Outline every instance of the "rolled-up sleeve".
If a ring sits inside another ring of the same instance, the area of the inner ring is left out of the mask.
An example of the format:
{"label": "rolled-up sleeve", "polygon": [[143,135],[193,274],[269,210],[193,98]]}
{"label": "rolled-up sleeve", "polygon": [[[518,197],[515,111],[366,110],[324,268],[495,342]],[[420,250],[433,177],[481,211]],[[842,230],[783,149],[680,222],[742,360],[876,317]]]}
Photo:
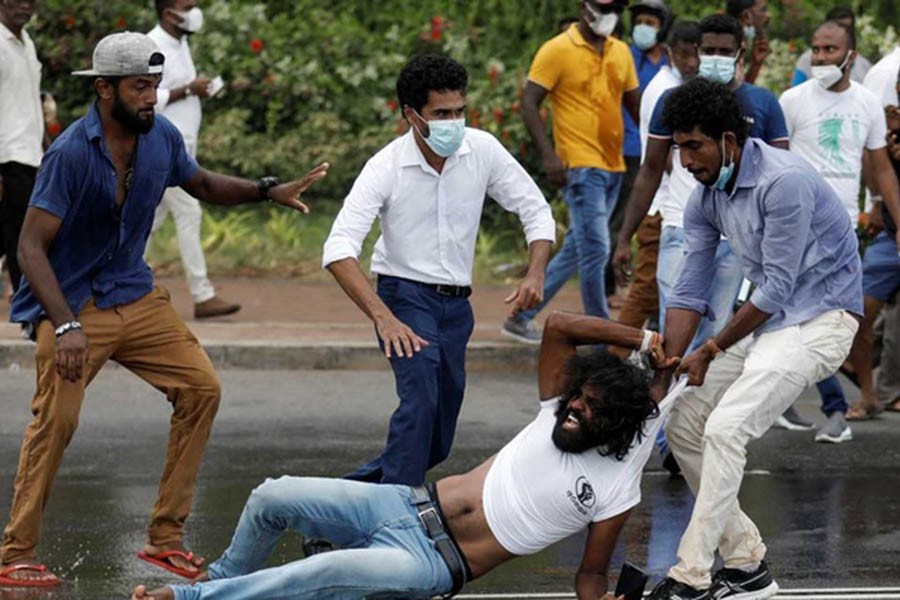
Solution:
{"label": "rolled-up sleeve", "polygon": [[322,264],[324,269],[333,263],[346,258],[358,258],[361,252],[363,243],[389,194],[391,170],[384,166],[375,165],[374,159],[367,162],[354,184],[335,220],[329,235],[324,244]]}
{"label": "rolled-up sleeve", "polygon": [[693,311],[712,320],[716,317],[708,301],[711,283],[715,273],[715,257],[722,234],[704,213],[701,202],[704,187],[699,185],[690,198],[686,206],[684,216],[685,256],[681,270],[672,295],[666,302],[666,308],[680,308]]}
{"label": "rolled-up sleeve", "polygon": [[786,172],[772,182],[770,188],[764,196],[764,226],[761,248],[764,283],[755,289],[750,298],[751,303],[765,313],[774,314],[782,311],[793,296],[811,229],[812,210],[815,205],[815,187],[810,174],[799,172]]}
{"label": "rolled-up sleeve", "polygon": [[527,242],[530,243],[537,240],[547,240],[555,243],[555,224],[550,207],[539,188],[526,171],[500,143],[492,138],[492,171],[487,188],[487,194],[506,210],[517,214],[523,226]]}

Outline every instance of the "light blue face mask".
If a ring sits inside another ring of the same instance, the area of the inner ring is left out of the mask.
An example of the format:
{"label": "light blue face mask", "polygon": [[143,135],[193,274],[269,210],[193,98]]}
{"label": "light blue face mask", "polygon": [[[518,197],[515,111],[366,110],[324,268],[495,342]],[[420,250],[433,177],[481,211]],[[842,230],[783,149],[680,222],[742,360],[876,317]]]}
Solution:
{"label": "light blue face mask", "polygon": [[446,158],[452,155],[460,148],[466,133],[465,126],[465,118],[442,120],[427,120],[414,110],[413,112],[428,123],[429,131],[429,136],[425,137],[414,122],[413,124],[417,132],[433,152],[440,156]]}
{"label": "light blue face mask", "polygon": [[752,25],[744,25],[743,28],[743,35],[746,41],[747,46],[749,46],[753,43],[756,33],[755,27]]}
{"label": "light blue face mask", "polygon": [[735,69],[736,57],[700,55],[699,75],[711,81],[727,85],[733,81],[735,73]]}
{"label": "light blue face mask", "polygon": [[722,165],[720,168],[719,176],[713,186],[720,191],[724,191],[734,172],[735,166],[733,151],[728,165],[725,164],[725,156],[724,133],[721,140],[722,146]]}
{"label": "light blue face mask", "polygon": [[656,28],[646,24],[639,24],[634,26],[632,33],[633,42],[637,48],[643,51],[651,48],[656,44],[658,32]]}

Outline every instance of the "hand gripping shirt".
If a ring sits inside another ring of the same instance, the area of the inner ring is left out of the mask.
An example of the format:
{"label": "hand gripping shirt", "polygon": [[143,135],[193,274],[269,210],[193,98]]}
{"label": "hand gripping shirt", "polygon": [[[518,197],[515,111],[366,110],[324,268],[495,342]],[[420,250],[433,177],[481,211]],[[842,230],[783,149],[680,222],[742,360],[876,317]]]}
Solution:
{"label": "hand gripping shirt", "polygon": [[675,398],[686,387],[684,382],[676,385],[659,405],[660,415],[646,421],[642,438],[620,462],[611,456],[601,456],[595,448],[582,453],[563,452],[554,445],[552,439],[558,397],[541,402],[538,416],[498,453],[486,477],[483,492],[483,508],[488,525],[500,544],[509,552],[516,555],[533,554],[570,535],[583,530],[591,523],[605,520],[625,512],[639,503],[641,474],[654,446],[656,436]]}

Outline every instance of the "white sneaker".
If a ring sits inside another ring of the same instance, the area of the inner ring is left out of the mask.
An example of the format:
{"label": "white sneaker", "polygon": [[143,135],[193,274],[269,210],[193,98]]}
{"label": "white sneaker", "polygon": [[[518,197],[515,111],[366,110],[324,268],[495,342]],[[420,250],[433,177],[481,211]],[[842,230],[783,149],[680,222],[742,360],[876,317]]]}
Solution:
{"label": "white sneaker", "polygon": [[852,440],[852,431],[846,421],[843,413],[839,412],[833,412],[824,425],[820,428],[815,437],[815,442],[828,443],[840,443]]}
{"label": "white sneaker", "polygon": [[780,415],[773,425],[775,427],[792,431],[808,431],[814,428],[813,423],[801,417],[792,405]]}

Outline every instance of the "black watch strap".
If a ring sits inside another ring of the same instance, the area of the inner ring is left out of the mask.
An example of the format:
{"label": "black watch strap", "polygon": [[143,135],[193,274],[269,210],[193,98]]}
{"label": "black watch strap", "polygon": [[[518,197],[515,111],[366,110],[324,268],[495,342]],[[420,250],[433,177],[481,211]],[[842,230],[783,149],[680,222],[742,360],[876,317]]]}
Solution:
{"label": "black watch strap", "polygon": [[274,176],[264,176],[258,180],[257,185],[258,188],[260,201],[271,201],[269,194],[270,189],[280,184],[280,180]]}

